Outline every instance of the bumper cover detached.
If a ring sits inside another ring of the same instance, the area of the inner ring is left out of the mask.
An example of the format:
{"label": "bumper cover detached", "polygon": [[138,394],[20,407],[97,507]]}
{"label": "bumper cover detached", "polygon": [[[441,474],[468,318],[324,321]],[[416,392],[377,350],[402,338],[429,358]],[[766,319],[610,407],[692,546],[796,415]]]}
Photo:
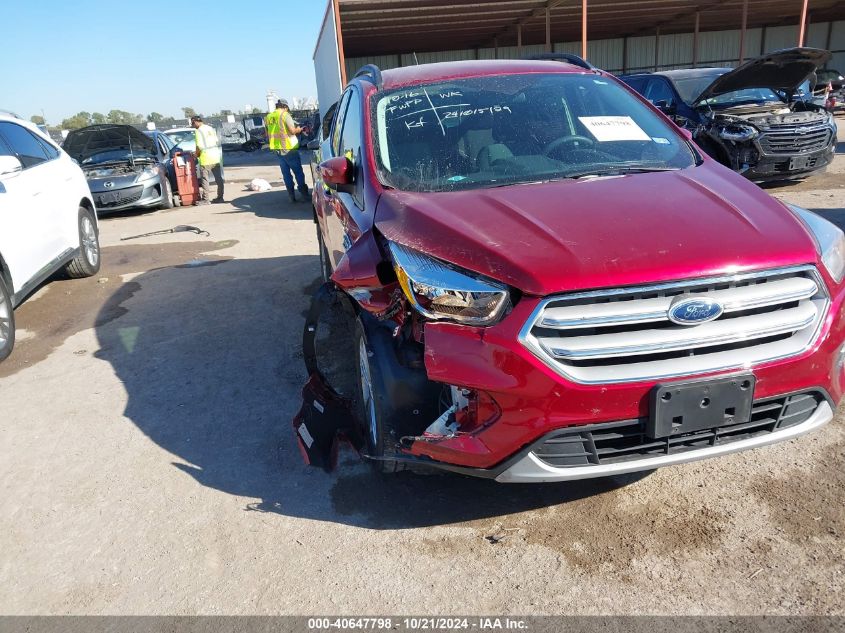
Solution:
{"label": "bumper cover detached", "polygon": [[330,471],[336,466],[340,442],[345,441],[358,452],[364,443],[355,421],[352,401],[339,395],[328,383],[318,367],[316,341],[319,318],[322,311],[334,307],[342,296],[330,282],[319,287],[313,297],[303,332],[303,356],[309,378],[302,391],[302,406],[293,420],[293,427],[299,449],[306,464]]}

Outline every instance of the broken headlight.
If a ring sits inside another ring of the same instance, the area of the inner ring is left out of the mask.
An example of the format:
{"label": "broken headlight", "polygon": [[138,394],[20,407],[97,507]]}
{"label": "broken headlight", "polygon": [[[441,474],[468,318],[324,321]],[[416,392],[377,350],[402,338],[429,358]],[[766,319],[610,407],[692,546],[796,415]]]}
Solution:
{"label": "broken headlight", "polygon": [[481,279],[468,272],[462,272],[436,259],[394,243],[390,243],[390,250],[393,258],[395,271],[404,294],[414,307],[427,318],[438,320],[449,320],[464,324],[480,326],[493,324],[501,318],[510,303],[508,289],[493,282]]}
{"label": "broken headlight", "polygon": [[840,283],[845,275],[845,233],[835,225],[809,210],[790,204],[788,206],[799,218],[813,235],[823,264],[836,283]]}
{"label": "broken headlight", "polygon": [[758,135],[758,131],[753,127],[749,125],[735,124],[731,124],[719,129],[718,132],[719,137],[725,140],[737,142],[743,142],[748,141],[754,138]]}

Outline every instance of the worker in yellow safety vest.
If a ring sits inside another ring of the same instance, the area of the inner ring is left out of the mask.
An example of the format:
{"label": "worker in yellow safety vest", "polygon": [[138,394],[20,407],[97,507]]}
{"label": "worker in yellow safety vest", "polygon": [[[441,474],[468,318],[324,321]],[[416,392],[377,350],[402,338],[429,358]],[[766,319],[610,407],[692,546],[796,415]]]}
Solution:
{"label": "worker in yellow safety vest", "polygon": [[209,204],[210,193],[210,177],[212,174],[217,185],[217,197],[210,201],[214,203],[223,203],[224,185],[222,167],[222,149],[216,131],[210,126],[204,123],[200,116],[196,115],[191,118],[191,124],[195,130],[196,152],[200,168],[200,179],[204,198],[195,204]]}
{"label": "worker in yellow safety vest", "polygon": [[291,202],[296,202],[294,183],[294,176],[304,203],[310,199],[309,189],[305,181],[299,149],[298,134],[302,133],[302,128],[298,126],[290,114],[288,102],[280,98],[276,103],[276,109],[265,117],[265,122],[270,150],[277,154],[284,182]]}

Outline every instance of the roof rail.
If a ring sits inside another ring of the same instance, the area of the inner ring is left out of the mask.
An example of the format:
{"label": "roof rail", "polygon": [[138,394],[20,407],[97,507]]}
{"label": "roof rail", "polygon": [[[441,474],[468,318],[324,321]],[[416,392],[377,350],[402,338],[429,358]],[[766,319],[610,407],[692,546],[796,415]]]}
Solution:
{"label": "roof rail", "polygon": [[353,78],[362,78],[369,81],[375,85],[378,90],[382,90],[383,86],[382,73],[378,66],[372,64],[368,64],[361,67],[355,74]]}
{"label": "roof rail", "polygon": [[596,67],[577,55],[568,53],[542,53],[528,56],[524,59],[533,60],[540,60],[559,61],[564,62],[590,70],[596,70]]}

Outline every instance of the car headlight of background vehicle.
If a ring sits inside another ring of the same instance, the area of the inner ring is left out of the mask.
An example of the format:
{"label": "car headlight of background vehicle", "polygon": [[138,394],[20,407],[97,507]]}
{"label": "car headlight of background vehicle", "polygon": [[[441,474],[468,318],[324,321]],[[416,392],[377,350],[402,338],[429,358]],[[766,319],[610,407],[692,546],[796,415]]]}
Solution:
{"label": "car headlight of background vehicle", "polygon": [[394,243],[389,244],[394,263],[394,268],[405,296],[419,312],[430,319],[449,320],[464,324],[481,326],[493,324],[501,318],[510,303],[508,289],[493,282],[484,280],[468,272],[462,272],[429,256]]}
{"label": "car headlight of background vehicle", "polygon": [[136,178],[136,182],[140,182],[152,179],[159,175],[159,171],[157,166],[146,167],[142,172],[140,172]]}
{"label": "car headlight of background vehicle", "polygon": [[758,131],[753,127],[749,125],[737,124],[730,124],[719,129],[718,133],[721,139],[738,142],[744,142],[753,139],[758,135]]}
{"label": "car headlight of background vehicle", "polygon": [[809,210],[790,204],[789,208],[794,212],[810,231],[816,240],[818,250],[823,264],[836,283],[840,283],[845,275],[845,233],[835,225]]}

